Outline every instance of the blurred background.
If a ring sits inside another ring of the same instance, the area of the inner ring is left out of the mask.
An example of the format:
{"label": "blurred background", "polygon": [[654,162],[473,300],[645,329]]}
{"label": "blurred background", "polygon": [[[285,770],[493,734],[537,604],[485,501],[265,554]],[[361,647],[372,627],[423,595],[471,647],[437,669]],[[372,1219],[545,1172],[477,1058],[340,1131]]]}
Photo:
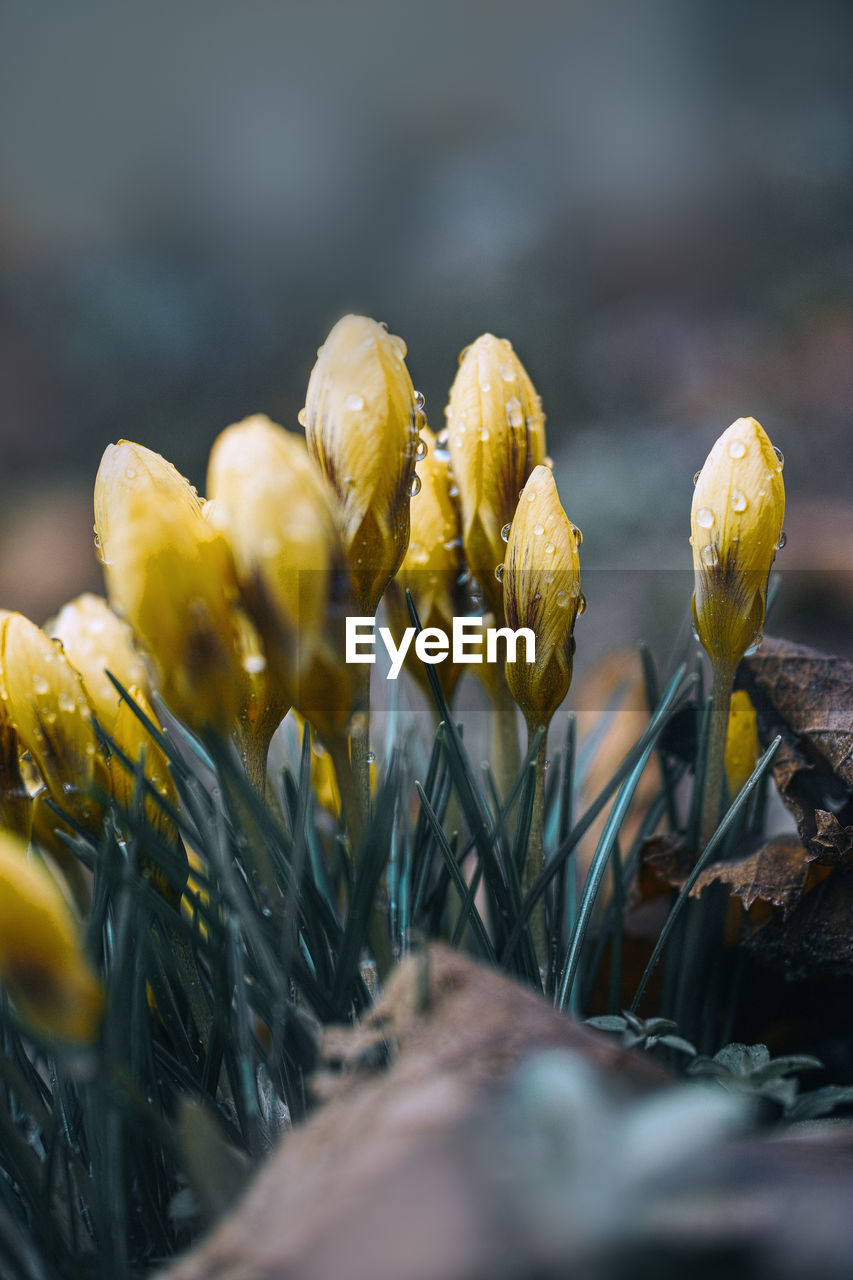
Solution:
{"label": "blurred background", "polygon": [[104,445],[125,436],[162,451],[201,488],[211,439],[227,423],[258,410],[294,429],[316,348],[337,316],[352,308],[384,320],[408,341],[410,370],[438,430],[459,350],[485,329],[511,339],[542,395],[563,504],[583,532],[588,610],[578,627],[578,658],[645,637],[665,653],[684,617],[691,588],[689,526],[691,480],[717,435],[738,415],[756,415],[785,454],[789,512],[782,589],[770,629],[843,653],[853,653],[853,221],[853,5],[727,0],[531,0],[512,5],[493,0],[359,0],[148,0],[144,6],[105,0],[5,0],[0,12],[0,601],[41,621],[71,594],[100,584],[91,544],[91,486]]}

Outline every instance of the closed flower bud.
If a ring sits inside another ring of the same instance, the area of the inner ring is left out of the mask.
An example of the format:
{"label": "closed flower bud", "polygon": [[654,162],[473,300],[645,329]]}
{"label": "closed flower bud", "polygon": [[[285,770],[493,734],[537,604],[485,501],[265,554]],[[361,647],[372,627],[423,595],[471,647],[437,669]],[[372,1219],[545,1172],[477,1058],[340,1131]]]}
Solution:
{"label": "closed flower bud", "polygon": [[697,635],[714,663],[732,670],[749,647],[760,640],[765,616],[767,580],[777,549],[781,545],[785,503],[782,461],[760,424],[752,418],[739,418],[717,440],[696,480],[691,515],[691,534],[695,580],[693,611]]}
{"label": "closed flower bud", "polygon": [[525,369],[508,341],[485,334],[463,352],[447,405],[448,446],[462,514],[462,532],[466,559],[492,611],[500,618],[502,610],[501,589],[494,570],[504,561],[505,549],[501,531],[513,520],[520,492],[535,466],[545,462],[544,418],[539,397]]}
{"label": "closed flower bud", "polygon": [[503,575],[504,609],[509,628],[530,628],[535,638],[535,662],[527,663],[524,642],[520,642],[516,661],[506,663],[506,675],[510,690],[530,726],[547,725],[570,689],[575,644],[573,634],[576,616],[586,606],[580,591],[579,533],[566,516],[559,500],[553,475],[547,466],[536,466],[523,489],[509,536]]}
{"label": "closed flower bud", "polygon": [[309,452],[333,487],[340,502],[342,535],[358,608],[363,615],[373,615],[385,588],[399,567],[409,542],[409,505],[414,479],[418,431],[414,388],[405,363],[406,345],[374,320],[349,314],[337,323],[322,346],[310,378],[303,417]]}
{"label": "closed flower bud", "polygon": [[61,643],[66,656],[81,676],[99,722],[108,733],[112,733],[120,701],[118,691],[107,675],[108,670],[127,688],[135,685],[145,690],[149,685],[145,666],[134,645],[132,631],[111,609],[102,597],[87,592],[64,605],[56,617],[44,625],[47,634]]}
{"label": "closed flower bud", "polygon": [[20,741],[29,752],[55,803],[89,830],[99,829],[102,816],[101,797],[107,790],[107,766],[93,725],[92,709],[81,677],[68,661],[60,645],[21,614],[7,614],[0,624],[0,673],[4,705]]}
{"label": "closed flower bud", "polygon": [[8,987],[19,1013],[33,1028],[53,1039],[82,1044],[91,1043],[96,1037],[104,1004],[102,987],[83,950],[80,927],[55,880],[43,864],[27,857],[25,844],[0,831],[0,979]]}
{"label": "closed flower bud", "polygon": [[242,595],[262,637],[269,667],[282,699],[297,708],[323,735],[344,730],[352,712],[354,692],[351,668],[345,663],[344,626],[350,598],[345,556],[335,521],[334,495],[311,462],[302,439],[259,415],[225,429],[211,451],[208,476],[212,524],[226,534],[232,549]]}
{"label": "closed flower bud", "polygon": [[[411,592],[423,627],[437,627],[448,633],[452,632],[453,618],[469,611],[465,590],[465,581],[459,512],[450,494],[451,483],[449,454],[438,446],[434,435],[424,426],[420,436],[427,446],[427,453],[419,465],[421,491],[412,501],[410,542],[402,564],[384,597],[393,633],[398,641],[411,624],[405,594],[408,588]],[[447,696],[451,696],[462,670],[448,658],[435,668]],[[410,672],[426,690],[429,686],[424,666],[410,646],[406,656],[406,664]]]}
{"label": "closed flower bud", "polygon": [[756,713],[748,694],[743,690],[736,690],[731,698],[725,750],[725,768],[730,799],[734,799],[749,778],[761,754],[756,725]]}
{"label": "closed flower bud", "polygon": [[202,505],[189,485],[159,454],[123,441],[106,449],[95,483],[96,528],[111,606],[129,623],[154,663],[158,685],[171,709],[192,727],[229,732],[240,707],[240,654],[234,619],[237,591],[232,558],[224,537],[203,517]]}

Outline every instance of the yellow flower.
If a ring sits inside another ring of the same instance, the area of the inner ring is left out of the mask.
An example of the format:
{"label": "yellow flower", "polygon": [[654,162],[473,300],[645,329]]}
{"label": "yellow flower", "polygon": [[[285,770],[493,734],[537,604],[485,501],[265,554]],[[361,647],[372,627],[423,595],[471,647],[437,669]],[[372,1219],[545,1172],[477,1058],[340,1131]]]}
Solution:
{"label": "yellow flower", "polygon": [[127,689],[134,685],[147,690],[148,680],[146,668],[134,645],[132,631],[112,610],[102,597],[86,592],[65,604],[55,618],[44,625],[47,634],[61,643],[66,656],[82,677],[98,721],[108,733],[112,733],[120,701],[118,692],[105,673],[109,670]]}
{"label": "yellow flower", "polygon": [[181,900],[181,912],[189,921],[196,920],[199,933],[202,939],[207,939],[209,932],[204,913],[210,908],[210,894],[208,888],[208,870],[200,855],[188,844],[186,848],[189,871],[186,887]]}
{"label": "yellow flower", "polygon": [[363,615],[373,615],[383,592],[403,559],[409,539],[409,502],[413,486],[419,422],[413,387],[405,362],[406,345],[374,320],[349,314],[336,323],[320,350],[309,381],[303,415],[308,451],[333,487],[341,504],[341,529],[358,608]]}
{"label": "yellow flower", "polygon": [[0,831],[0,978],[9,988],[20,1014],[32,1027],[54,1039],[88,1044],[96,1038],[103,1007],[103,990],[83,950],[78,924],[57,884],[44,865],[27,857],[25,844]]}
{"label": "yellow flower", "polygon": [[[425,426],[420,434],[428,450],[419,467],[421,490],[412,502],[410,542],[402,564],[385,597],[385,604],[397,642],[411,623],[405,596],[406,588],[411,591],[423,627],[437,627],[449,633],[452,629],[453,618],[469,611],[464,585],[464,569],[459,512],[450,494],[451,478],[448,452],[439,447],[433,433]],[[462,670],[448,659],[437,665],[436,670],[446,695],[451,696]],[[429,686],[424,666],[409,647],[405,662],[410,672],[426,690]]]}
{"label": "yellow flower", "polygon": [[734,799],[749,778],[761,754],[756,725],[756,713],[748,694],[743,690],[736,690],[731,698],[725,750],[725,767],[730,799]]}
{"label": "yellow flower", "polygon": [[[341,809],[340,794],[331,756],[312,735],[310,751],[310,783],[317,804],[335,818],[339,817]],[[305,725],[304,719],[296,712],[292,713],[297,735],[297,741],[300,751]]]}
{"label": "yellow flower", "polygon": [[[144,750],[144,775],[153,788],[174,811],[178,808],[178,796],[165,754],[143,725],[129,703],[122,698],[116,717],[113,736],[116,745],[135,766]],[[135,775],[132,767],[128,767],[117,754],[112,754],[109,764],[112,793],[121,808],[128,812],[132,808],[135,789]],[[168,842],[174,843],[179,835],[174,823],[150,794],[145,800],[144,807],[145,820]],[[131,685],[128,692],[133,701],[154,724],[158,723],[156,714],[141,689]]]}
{"label": "yellow flower", "polygon": [[0,620],[0,679],[5,707],[23,747],[29,752],[55,803],[90,830],[99,830],[102,815],[101,796],[107,792],[107,766],[92,721],[92,709],[81,677],[68,661],[60,645],[22,615],[13,613]]}
{"label": "yellow flower", "polygon": [[544,416],[541,402],[528,375],[509,342],[485,333],[463,352],[447,405],[448,446],[462,514],[462,533],[466,558],[472,574],[477,578],[490,608],[499,618],[502,611],[501,588],[495,576],[496,567],[503,562],[505,550],[501,531],[512,521],[521,490],[535,466],[545,462]]}
{"label": "yellow flower", "polygon": [[504,610],[509,628],[530,628],[535,638],[535,662],[527,663],[524,642],[519,643],[515,662],[507,662],[506,672],[509,689],[531,727],[547,725],[568,691],[572,676],[575,618],[586,606],[580,590],[579,531],[570,522],[560,504],[553,475],[547,466],[536,466],[524,487],[509,537],[503,574]]}
{"label": "yellow flower", "polygon": [[230,731],[240,707],[240,657],[234,615],[238,595],[232,559],[226,540],[204,517],[201,503],[189,485],[161,455],[127,441],[107,447],[98,472],[95,488],[96,537],[100,545],[110,603],[130,624],[155,663],[159,686],[169,707],[192,727]]}
{"label": "yellow flower", "polygon": [[351,668],[345,663],[344,627],[350,596],[345,559],[334,517],[334,495],[309,459],[303,441],[260,415],[227,428],[218,438],[211,452],[208,475],[212,525],[224,531],[231,545],[243,598],[262,636],[267,660],[283,699],[298,709],[323,735],[343,730],[352,714],[354,693]]}
{"label": "yellow flower", "polygon": [[697,478],[691,513],[691,536],[695,577],[694,620],[700,640],[714,663],[732,670],[749,647],[760,640],[765,615],[767,580],[777,549],[781,545],[785,503],[782,461],[762,428],[754,418],[739,418],[718,438]]}

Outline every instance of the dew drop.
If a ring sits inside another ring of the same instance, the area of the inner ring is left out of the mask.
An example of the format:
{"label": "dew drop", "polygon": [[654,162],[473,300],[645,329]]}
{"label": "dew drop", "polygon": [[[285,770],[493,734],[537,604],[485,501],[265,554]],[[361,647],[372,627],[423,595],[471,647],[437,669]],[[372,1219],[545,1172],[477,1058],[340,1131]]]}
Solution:
{"label": "dew drop", "polygon": [[508,362],[503,362],[499,367],[499,372],[502,379],[506,382],[511,382],[515,380],[515,370],[512,364]]}
{"label": "dew drop", "polygon": [[126,479],[132,481],[136,478],[137,474],[136,468],[131,467],[127,467],[125,473]]}
{"label": "dew drop", "polygon": [[697,511],[696,521],[699,526],[703,528],[710,528],[713,526],[715,519],[713,511],[707,507],[702,507]]}
{"label": "dew drop", "polygon": [[499,564],[495,569],[494,573],[496,578],[499,582],[503,582],[504,570],[504,564]]}
{"label": "dew drop", "polygon": [[511,529],[511,524],[507,523],[502,527],[500,536],[501,536],[502,541],[507,542],[509,538]]}
{"label": "dew drop", "polygon": [[730,442],[728,449],[729,456],[734,459],[742,458],[746,454],[747,448],[745,442],[739,439],[735,439]]}
{"label": "dew drop", "polygon": [[404,340],[397,335],[389,335],[389,341],[395,353],[400,360],[404,359],[407,353],[407,346]]}
{"label": "dew drop", "polygon": [[587,611],[587,602],[586,597],[581,593],[578,598],[577,611],[577,616],[581,616]]}
{"label": "dew drop", "polygon": [[732,510],[739,513],[744,511],[747,506],[747,500],[745,496],[740,490],[734,489],[731,496],[731,504]]}
{"label": "dew drop", "polygon": [[760,631],[753,639],[749,647],[745,651],[744,656],[748,657],[754,655],[760,647],[763,641],[763,635]]}
{"label": "dew drop", "polygon": [[565,608],[568,604],[570,598],[568,589],[561,589],[556,596],[556,604],[561,608]]}
{"label": "dew drop", "polygon": [[784,456],[782,450],[777,446],[773,446],[773,450],[778,462],[777,472],[781,472],[784,466]]}
{"label": "dew drop", "polygon": [[101,541],[100,536],[96,527],[94,529],[94,544],[97,549],[101,549]]}
{"label": "dew drop", "polygon": [[582,545],[583,539],[583,534],[579,527],[572,525],[572,534],[576,547]]}
{"label": "dew drop", "polygon": [[553,554],[555,550],[555,546],[553,542],[549,542],[545,544],[544,549],[545,554],[549,555]]}
{"label": "dew drop", "polygon": [[533,533],[538,536],[544,534],[544,526],[541,522],[537,522],[533,528]]}
{"label": "dew drop", "polygon": [[300,426],[304,427],[306,423],[307,417],[307,410],[304,406],[297,414],[297,421]]}
{"label": "dew drop", "polygon": [[469,581],[470,575],[467,570],[463,570],[459,575],[457,579],[458,585],[465,585]]}
{"label": "dew drop", "polygon": [[546,456],[543,463],[549,470],[553,470],[554,464],[554,459],[550,456]]}
{"label": "dew drop", "polygon": [[551,765],[551,761],[550,759],[546,759],[544,763],[544,767],[546,771],[547,770],[550,769]]}
{"label": "dew drop", "polygon": [[419,439],[416,449],[416,460],[421,461],[426,457],[428,450],[428,445],[423,439]]}
{"label": "dew drop", "polygon": [[443,449],[447,447],[449,434],[447,428],[445,428],[438,434],[436,442],[438,447]]}
{"label": "dew drop", "polygon": [[506,419],[510,427],[517,428],[523,426],[524,417],[520,401],[515,397],[511,397],[505,404]]}
{"label": "dew drop", "polygon": [[580,583],[578,579],[575,579],[572,583],[570,589],[570,595],[574,598],[580,595]]}
{"label": "dew drop", "polygon": [[50,725],[55,725],[57,718],[57,712],[52,709],[43,712],[43,717],[46,723]]}
{"label": "dew drop", "polygon": [[242,664],[243,668],[248,674],[253,675],[261,674],[266,670],[267,664],[266,659],[263,655],[257,654],[252,654],[245,657]]}
{"label": "dew drop", "polygon": [[529,489],[526,500],[531,504],[535,499],[535,493],[533,489]]}
{"label": "dew drop", "polygon": [[448,492],[448,496],[453,499],[457,497],[459,493],[458,486],[454,484],[449,487]]}
{"label": "dew drop", "polygon": [[367,762],[370,764],[374,763],[376,758],[374,752],[369,751],[366,756]]}
{"label": "dew drop", "polygon": [[66,713],[73,713],[76,707],[75,701],[72,695],[65,690],[58,695],[58,705],[60,710]]}
{"label": "dew drop", "polygon": [[37,673],[33,676],[32,685],[33,689],[36,694],[45,694],[49,692],[49,684],[45,677],[39,673]]}
{"label": "dew drop", "polygon": [[480,380],[480,389],[482,393],[486,394],[490,392],[491,388],[491,384],[486,380]]}
{"label": "dew drop", "polygon": [[489,430],[485,427],[481,429],[479,437],[480,441],[484,443],[489,440]]}
{"label": "dew drop", "polygon": [[417,409],[420,410],[424,409],[426,403],[424,394],[421,392],[416,390],[414,393],[414,401]]}
{"label": "dew drop", "polygon": [[346,396],[345,405],[347,409],[355,412],[363,410],[365,405],[364,398],[359,394],[353,392]]}
{"label": "dew drop", "polygon": [[703,564],[707,567],[712,568],[719,563],[719,556],[716,548],[713,544],[709,544],[702,548],[701,557]]}
{"label": "dew drop", "polygon": [[413,497],[417,496],[421,490],[421,480],[417,475],[413,475],[410,487],[410,496]]}
{"label": "dew drop", "polygon": [[697,471],[693,476],[693,485],[695,486],[698,480],[701,471]]}
{"label": "dew drop", "polygon": [[782,550],[786,546],[787,542],[787,536],[784,529],[780,531],[776,546],[776,550]]}

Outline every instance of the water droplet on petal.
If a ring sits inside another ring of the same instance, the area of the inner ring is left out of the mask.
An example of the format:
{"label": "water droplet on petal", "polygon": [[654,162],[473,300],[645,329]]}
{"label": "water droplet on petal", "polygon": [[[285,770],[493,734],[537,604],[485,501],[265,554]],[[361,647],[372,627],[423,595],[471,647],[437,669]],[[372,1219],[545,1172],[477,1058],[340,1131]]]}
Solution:
{"label": "water droplet on petal", "polygon": [[515,397],[511,397],[505,404],[506,419],[510,427],[515,428],[521,427],[524,421],[524,417],[520,401]]}
{"label": "water droplet on petal", "polygon": [[389,341],[395,353],[400,360],[404,359],[407,353],[407,346],[404,340],[397,335],[389,335]]}
{"label": "water droplet on petal", "polygon": [[535,499],[535,493],[532,488],[527,494],[527,502],[532,503]]}
{"label": "water droplet on petal", "polygon": [[494,573],[496,578],[500,583],[503,579],[504,573],[504,564],[499,564],[495,569]]}
{"label": "water droplet on petal", "polygon": [[549,555],[553,554],[555,550],[555,546],[553,542],[547,542],[544,547],[544,553]]}
{"label": "water droplet on petal", "polygon": [[307,417],[307,410],[304,406],[297,414],[297,421],[300,426],[304,427],[306,423]]}
{"label": "water droplet on petal", "polygon": [[421,490],[421,480],[417,475],[413,475],[410,487],[410,496],[413,497],[417,496]]}
{"label": "water droplet on petal", "polygon": [[50,685],[43,675],[37,673],[33,676],[32,685],[33,689],[36,694],[44,694],[48,693]]}
{"label": "water droplet on petal", "polygon": [[485,394],[491,391],[491,384],[486,380],[480,380],[480,390]]}
{"label": "water droplet on petal", "polygon": [[131,467],[127,467],[125,473],[125,475],[128,480],[132,481],[136,478],[137,474],[136,468]]}
{"label": "water droplet on petal", "polygon": [[428,445],[423,439],[419,439],[416,449],[416,460],[421,461],[426,457],[428,450]]}
{"label": "water droplet on petal", "polygon": [[352,393],[346,396],[345,405],[347,409],[355,412],[363,410],[365,404],[364,399],[360,394]]}
{"label": "water droplet on petal", "polygon": [[586,597],[581,593],[578,598],[577,611],[577,616],[580,617],[587,611],[587,602]]}
{"label": "water droplet on petal", "polygon": [[701,471],[697,471],[693,476],[693,485],[695,486],[698,480]]}
{"label": "water droplet on petal", "polygon": [[263,655],[257,654],[253,654],[245,657],[242,664],[244,670],[251,675],[261,674],[266,670],[267,664],[266,659]]}
{"label": "water droplet on petal", "polygon": [[561,608],[565,608],[568,604],[570,596],[568,589],[561,589],[556,596],[556,604]]}
{"label": "water droplet on petal", "polygon": [[511,382],[515,380],[515,370],[512,364],[508,362],[504,362],[499,367],[499,372],[502,379],[507,382]]}
{"label": "water droplet on petal", "polygon": [[787,542],[787,536],[784,529],[780,531],[779,537],[776,544],[776,550],[782,550],[786,546]]}
{"label": "water droplet on petal", "polygon": [[777,446],[773,446],[773,450],[778,462],[777,472],[781,472],[784,466],[784,456],[782,450]]}
{"label": "water droplet on petal", "polygon": [[572,533],[576,547],[582,545],[583,539],[583,534],[579,527],[572,525]]}
{"label": "water droplet on petal", "polygon": [[479,438],[481,442],[487,442],[489,439],[489,430],[485,427],[481,429]]}
{"label": "water droplet on petal", "polygon": [[746,497],[740,490],[734,489],[731,495],[731,504],[732,510],[739,513],[744,511],[748,505]]}
{"label": "water droplet on petal", "polygon": [[748,657],[754,655],[760,647],[763,641],[763,635],[760,631],[753,639],[749,647],[745,651],[744,656]]}
{"label": "water droplet on petal", "polygon": [[570,595],[574,598],[580,595],[580,583],[578,579],[575,579],[572,583],[570,589]]}
{"label": "water droplet on petal", "polygon": [[511,524],[507,523],[502,527],[500,536],[501,536],[502,541],[507,542],[509,538],[511,529]]}
{"label": "water droplet on petal", "polygon": [[414,393],[414,399],[417,409],[422,410],[425,405],[425,397],[422,392],[416,390]]}
{"label": "water droplet on petal", "polygon": [[716,546],[709,544],[702,548],[701,557],[703,563],[707,568],[712,568],[719,563],[719,558]]}
{"label": "water droplet on petal", "polygon": [[369,764],[374,763],[376,758],[374,752],[369,751],[366,756],[367,761]]}
{"label": "water droplet on petal", "polygon": [[734,459],[742,458],[746,454],[747,448],[746,443],[740,439],[735,439],[730,442],[728,449],[729,456]]}
{"label": "water droplet on petal", "polygon": [[537,522],[533,528],[533,533],[538,536],[544,534],[544,526],[541,522]]}
{"label": "water droplet on petal", "polygon": [[448,496],[452,498],[452,499],[457,497],[459,493],[458,486],[454,484],[449,487],[448,492]]}
{"label": "water droplet on petal", "polygon": [[58,705],[60,710],[66,713],[73,713],[75,709],[76,705],[75,701],[72,695],[65,690],[58,695]]}
{"label": "water droplet on petal", "polygon": [[701,507],[698,511],[696,517],[696,521],[699,526],[703,528],[710,528],[714,525],[715,517],[713,511],[707,507]]}

